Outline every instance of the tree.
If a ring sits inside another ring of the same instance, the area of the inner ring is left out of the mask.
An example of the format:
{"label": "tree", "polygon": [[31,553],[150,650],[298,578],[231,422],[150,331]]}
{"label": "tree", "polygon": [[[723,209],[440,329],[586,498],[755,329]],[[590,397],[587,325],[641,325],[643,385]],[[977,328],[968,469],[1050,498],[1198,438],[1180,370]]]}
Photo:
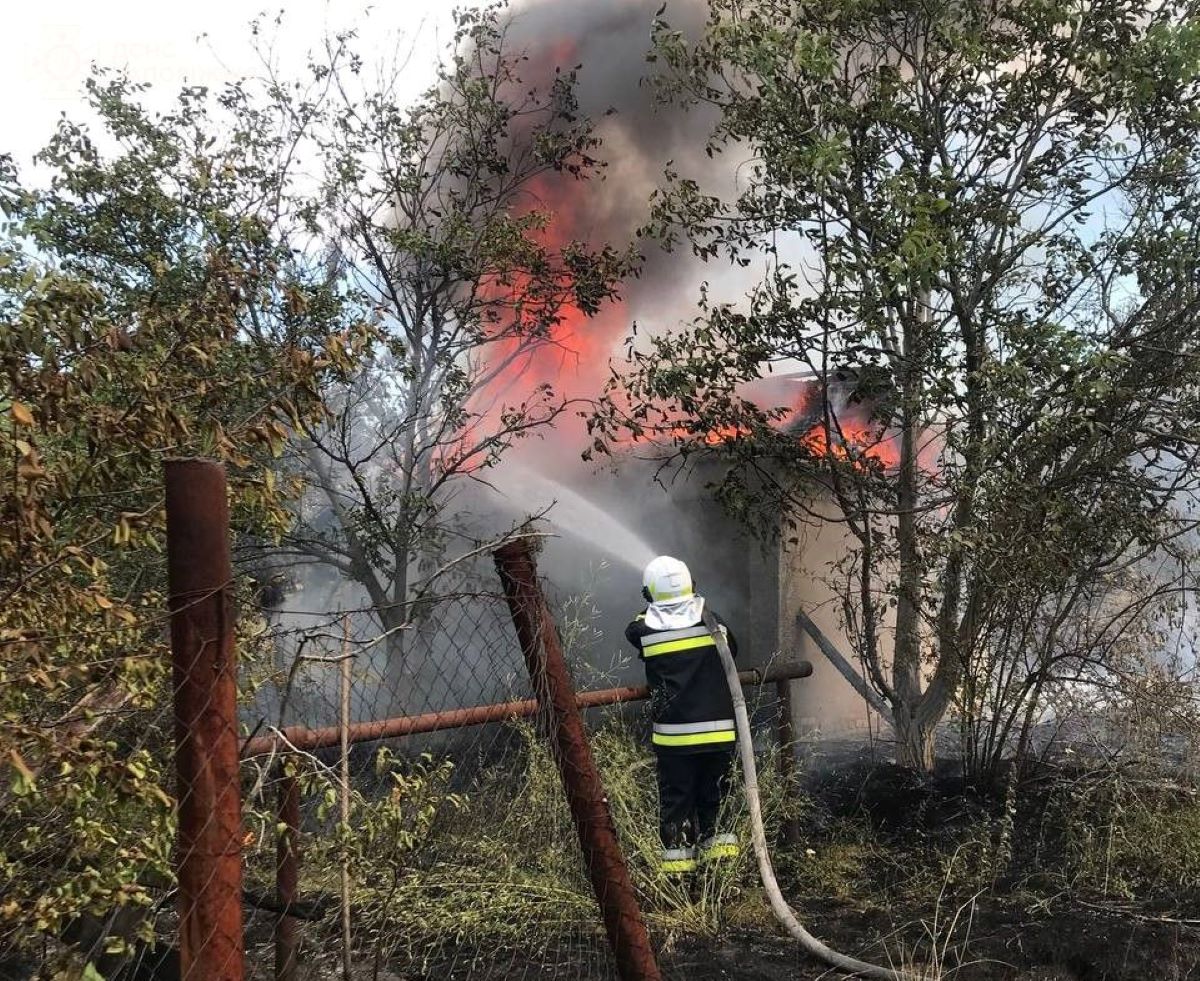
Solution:
{"label": "tree", "polygon": [[[273,469],[289,433],[324,413],[316,392],[333,377],[347,377],[369,330],[350,317],[290,236],[294,218],[279,207],[292,177],[284,161],[294,131],[289,121],[254,113],[242,85],[215,94],[186,88],[166,114],[152,114],[140,104],[142,87],[101,71],[87,85],[98,131],[64,120],[40,159],[51,175],[43,186],[24,185],[10,159],[0,159],[0,204],[5,218],[0,249],[0,511],[0,750],[6,777],[0,814],[0,949],[33,945],[83,915],[150,908],[156,888],[170,879],[173,826],[169,668],[165,639],[164,511],[161,466],[165,456],[203,454],[226,462],[237,535],[275,535],[289,522],[288,491]],[[250,584],[242,577],[241,655],[253,662],[255,605]]]}
{"label": "tree", "polygon": [[[0,792],[0,949],[31,945],[88,915],[150,907],[171,874],[170,718],[163,613],[166,604],[160,464],[165,456],[199,454],[223,459],[230,471],[240,603],[238,653],[252,670],[272,654],[253,595],[264,555],[298,550],[362,582],[385,633],[412,621],[418,563],[438,555],[452,483],[488,467],[522,433],[553,420],[565,406],[549,389],[518,395],[520,362],[540,346],[557,343],[560,319],[594,312],[632,265],[631,254],[557,241],[539,194],[599,171],[591,125],[576,114],[571,73],[554,74],[541,95],[524,87],[494,10],[462,14],[452,59],[439,84],[410,109],[396,106],[387,85],[353,94],[362,68],[343,37],[332,41],[304,84],[284,84],[272,73],[213,92],[188,87],[164,114],[142,106],[143,87],[101,71],[87,84],[95,129],[65,120],[39,160],[50,173],[46,186],[27,186],[7,158],[0,158],[0,371],[0,480],[5,488],[0,543],[0,746],[8,787]],[[333,516],[324,526],[311,519],[314,498]]]}
{"label": "tree", "polygon": [[[998,663],[1041,649],[1015,677],[1006,709],[1022,713],[1069,654],[1065,640],[1074,615],[1108,589],[1135,588],[1143,605],[1177,595],[1192,584],[1182,573],[1168,582],[1143,575],[1149,558],[1182,551],[1196,494],[1197,404],[1197,95],[1200,42],[1192,2],[852,2],[713,0],[707,28],[694,42],[657,21],[655,53],[666,98],[720,110],[707,152],[743,154],[736,197],[722,199],[676,168],[656,195],[650,233],[710,261],[763,262],[767,273],[741,304],[703,297],[700,319],[642,350],[593,425],[602,436],[667,428],[678,452],[690,453],[717,432],[733,434],[721,450],[732,463],[720,492],[751,517],[842,521],[856,544],[831,572],[843,597],[845,622],[868,680],[832,651],[859,689],[894,725],[901,762],[929,771],[935,730],[968,680],[986,688],[987,652],[1013,640],[1014,615],[1035,630],[1009,646]],[[763,410],[738,396],[738,385],[780,364],[807,366],[829,393],[834,375],[854,379],[851,397],[817,399],[817,432],[800,439],[771,425],[790,413]]]}
{"label": "tree", "polygon": [[[460,13],[451,49],[435,85],[409,107],[394,104],[390,81],[365,84],[348,35],[334,40],[312,71],[326,98],[311,108],[307,139],[324,178],[312,211],[313,231],[329,253],[329,279],[379,325],[379,339],[357,376],[324,392],[331,418],[305,428],[291,465],[313,488],[285,542],[285,554],[326,565],[361,587],[388,643],[384,690],[400,693],[417,600],[430,591],[448,545],[466,530],[454,520],[456,488],[487,471],[516,440],[555,421],[568,404],[547,385],[525,380],[521,370],[536,351],[559,343],[563,318],[593,315],[633,269],[633,253],[559,239],[552,207],[558,186],[599,177],[603,168],[592,123],[577,112],[574,72],[536,64],[509,50],[500,6]],[[291,103],[290,87],[276,83],[281,111]]]}

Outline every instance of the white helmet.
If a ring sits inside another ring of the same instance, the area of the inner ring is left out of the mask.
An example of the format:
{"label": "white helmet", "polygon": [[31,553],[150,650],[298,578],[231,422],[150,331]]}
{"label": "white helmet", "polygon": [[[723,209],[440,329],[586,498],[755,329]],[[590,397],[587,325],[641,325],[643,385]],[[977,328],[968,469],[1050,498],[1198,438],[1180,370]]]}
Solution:
{"label": "white helmet", "polygon": [[670,556],[659,556],[652,560],[645,568],[643,575],[643,594],[650,602],[664,602],[692,597],[693,587],[691,575],[685,563]]}

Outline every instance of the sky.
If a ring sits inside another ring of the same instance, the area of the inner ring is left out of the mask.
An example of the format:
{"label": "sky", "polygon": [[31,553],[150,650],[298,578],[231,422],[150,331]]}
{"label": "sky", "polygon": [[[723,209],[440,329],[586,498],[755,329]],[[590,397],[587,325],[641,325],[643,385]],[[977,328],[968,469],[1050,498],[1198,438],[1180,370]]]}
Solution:
{"label": "sky", "polygon": [[404,82],[414,95],[431,80],[436,51],[448,40],[452,7],[472,5],[460,0],[401,0],[369,8],[366,3],[319,0],[283,0],[264,7],[242,0],[207,0],[185,3],[169,0],[43,0],[12,5],[5,13],[7,41],[0,67],[0,152],[12,153],[25,172],[33,155],[47,140],[61,114],[84,118],[82,88],[91,63],[127,70],[131,78],[152,84],[154,94],[168,100],[183,84],[214,85],[255,72],[257,62],[250,40],[249,23],[261,9],[269,22],[282,9],[285,18],[276,44],[282,65],[302,66],[305,51],[326,34],[356,26],[366,42],[362,47],[368,57],[376,51],[382,59],[400,47],[414,50]]}

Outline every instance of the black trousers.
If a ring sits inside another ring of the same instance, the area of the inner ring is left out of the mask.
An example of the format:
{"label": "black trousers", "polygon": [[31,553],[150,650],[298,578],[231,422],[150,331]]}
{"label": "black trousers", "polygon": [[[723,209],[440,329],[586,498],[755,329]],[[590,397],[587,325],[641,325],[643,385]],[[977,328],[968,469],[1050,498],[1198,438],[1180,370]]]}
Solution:
{"label": "black trousers", "polygon": [[663,848],[687,847],[716,833],[719,812],[730,791],[734,753],[729,747],[718,750],[685,754],[657,753],[657,767],[660,813],[660,834]]}

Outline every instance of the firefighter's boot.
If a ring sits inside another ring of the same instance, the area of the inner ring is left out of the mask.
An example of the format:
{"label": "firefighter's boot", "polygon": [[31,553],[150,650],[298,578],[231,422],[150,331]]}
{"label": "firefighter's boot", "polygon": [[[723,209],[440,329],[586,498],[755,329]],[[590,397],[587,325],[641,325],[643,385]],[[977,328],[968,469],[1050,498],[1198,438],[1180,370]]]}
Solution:
{"label": "firefighter's boot", "polygon": [[700,861],[706,864],[732,860],[737,858],[740,852],[738,839],[736,835],[731,833],[713,834],[701,841],[698,852]]}
{"label": "firefighter's boot", "polygon": [[697,851],[695,847],[688,845],[674,848],[663,848],[660,861],[660,869],[665,875],[672,876],[683,875],[695,871],[697,867]]}

